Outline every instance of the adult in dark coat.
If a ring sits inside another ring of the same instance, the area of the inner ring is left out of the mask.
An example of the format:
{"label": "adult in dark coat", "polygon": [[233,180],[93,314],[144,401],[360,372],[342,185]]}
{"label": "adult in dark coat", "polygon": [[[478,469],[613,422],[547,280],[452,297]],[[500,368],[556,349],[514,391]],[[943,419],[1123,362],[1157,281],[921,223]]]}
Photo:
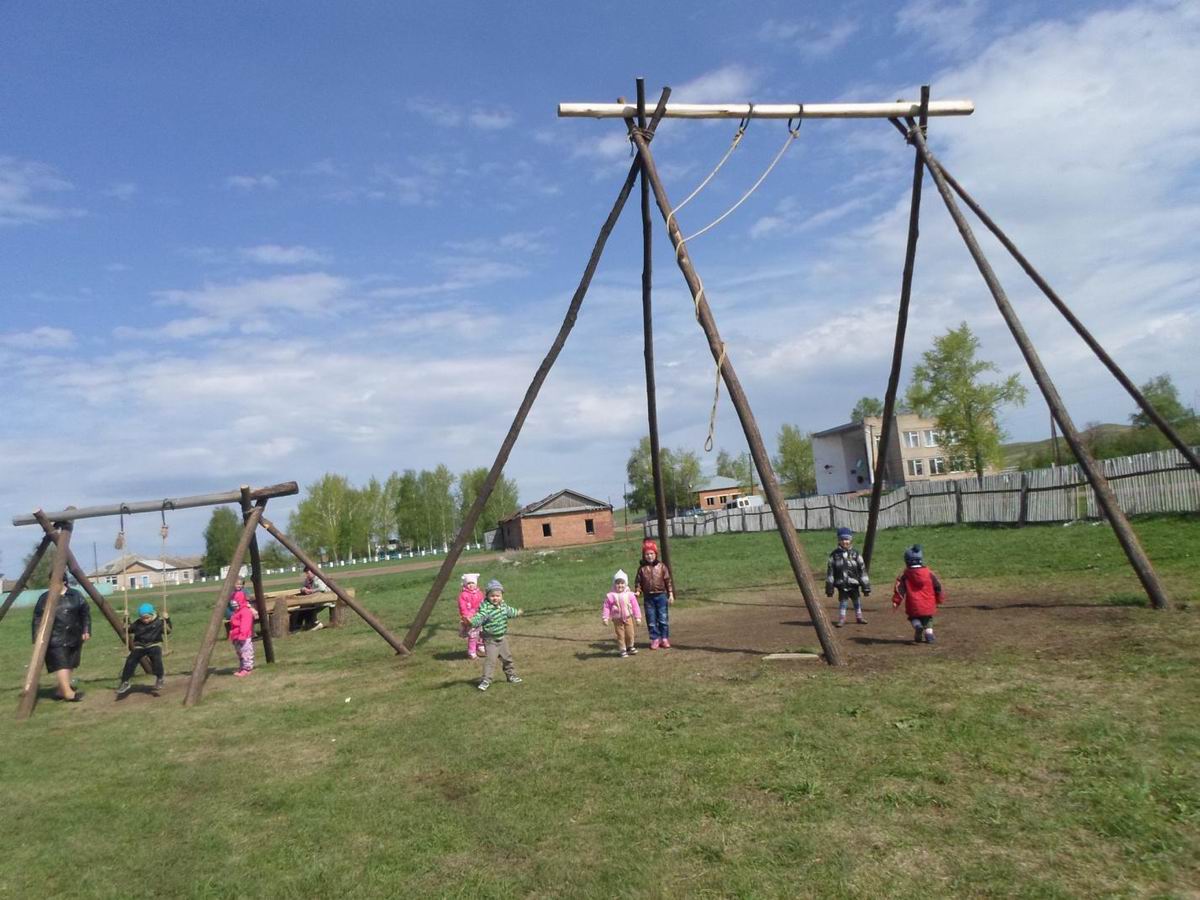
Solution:
{"label": "adult in dark coat", "polygon": [[[55,675],[58,683],[58,696],[62,699],[75,702],[81,700],[84,692],[75,690],[71,684],[73,671],[79,666],[83,642],[90,640],[91,620],[88,601],[84,594],[70,586],[69,578],[64,575],[64,590],[55,608],[46,657],[47,670]],[[35,605],[32,622],[32,634],[35,641],[44,613],[49,591],[41,594]]]}

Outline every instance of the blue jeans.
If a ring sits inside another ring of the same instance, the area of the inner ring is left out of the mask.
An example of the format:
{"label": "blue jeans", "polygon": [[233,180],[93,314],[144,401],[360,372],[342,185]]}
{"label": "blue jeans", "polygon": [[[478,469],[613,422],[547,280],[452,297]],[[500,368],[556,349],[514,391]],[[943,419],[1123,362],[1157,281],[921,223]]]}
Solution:
{"label": "blue jeans", "polygon": [[838,587],[839,599],[839,618],[845,618],[848,606],[852,602],[855,610],[856,616],[861,617],[862,613],[862,604],[860,596],[860,588],[856,586],[843,588]]}
{"label": "blue jeans", "polygon": [[645,614],[650,640],[658,640],[669,637],[669,606],[667,593],[645,594]]}

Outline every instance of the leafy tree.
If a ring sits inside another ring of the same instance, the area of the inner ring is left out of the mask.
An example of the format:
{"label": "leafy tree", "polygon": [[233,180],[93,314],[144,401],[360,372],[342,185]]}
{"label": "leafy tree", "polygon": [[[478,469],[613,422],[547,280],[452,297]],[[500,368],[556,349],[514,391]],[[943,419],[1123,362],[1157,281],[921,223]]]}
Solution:
{"label": "leafy tree", "polygon": [[[50,581],[51,572],[57,549],[52,542],[42,556],[26,584],[26,589],[48,589]],[[22,571],[27,566],[40,545],[40,540],[23,559]]]}
{"label": "leafy tree", "polygon": [[[1161,374],[1139,386],[1142,393],[1158,413],[1171,425],[1177,429],[1186,427],[1194,423],[1197,417],[1196,411],[1184,405],[1180,398],[1178,390],[1169,374]],[[1130,415],[1130,422],[1136,429],[1157,428],[1140,407]]]}
{"label": "leafy tree", "polygon": [[239,516],[229,507],[221,506],[213,509],[209,522],[204,532],[204,536],[206,548],[201,567],[206,575],[218,575],[222,567],[229,565],[239,540],[243,526]]}
{"label": "leafy tree", "polygon": [[794,425],[784,423],[777,436],[777,454],[771,461],[785,495],[796,496],[815,493],[816,485],[811,434]]}
{"label": "leafy tree", "polygon": [[289,532],[305,551],[321,558],[341,559],[350,556],[356,546],[365,548],[367,537],[361,499],[344,476],[327,473],[319,480],[306,488],[306,495],[289,519]]}
{"label": "leafy tree", "polygon": [[942,443],[951,459],[966,459],[980,478],[986,465],[1001,460],[1000,444],[1003,436],[998,420],[999,407],[1008,404],[1023,405],[1028,394],[1015,374],[998,383],[981,382],[980,376],[987,372],[999,371],[993,363],[975,358],[980,344],[964,321],[960,326],[935,339],[933,348],[923,354],[922,362],[915,367],[907,396],[907,403],[921,415],[934,417],[942,434]]}
{"label": "leafy tree", "polygon": [[[491,495],[486,503],[476,524],[472,536],[475,541],[481,540],[484,532],[495,529],[499,521],[514,512],[519,506],[519,494],[516,482],[501,475]],[[459,477],[459,519],[463,519],[481,491],[489,470],[483,467],[467,470]]]}
{"label": "leafy tree", "polygon": [[719,476],[734,479],[747,490],[754,484],[753,460],[748,451],[735,457],[722,448],[718,452],[716,464],[716,474]]}
{"label": "leafy tree", "polygon": [[884,411],[884,405],[882,401],[875,397],[870,397],[864,396],[859,399],[853,408],[850,414],[850,420],[854,423],[860,423],[864,421],[866,417],[872,416],[877,417],[882,416]]}
{"label": "leafy tree", "polygon": [[260,545],[260,559],[263,567],[272,569],[288,567],[296,564],[295,558],[276,541],[271,540],[264,545]]}
{"label": "leafy tree", "polygon": [[[669,515],[674,515],[679,508],[689,508],[695,504],[693,495],[701,477],[701,466],[699,458],[694,451],[661,449],[660,456],[665,504]],[[626,502],[632,507],[652,512],[656,509],[654,494],[649,437],[643,437],[631,453],[627,463],[627,474],[629,489]]]}

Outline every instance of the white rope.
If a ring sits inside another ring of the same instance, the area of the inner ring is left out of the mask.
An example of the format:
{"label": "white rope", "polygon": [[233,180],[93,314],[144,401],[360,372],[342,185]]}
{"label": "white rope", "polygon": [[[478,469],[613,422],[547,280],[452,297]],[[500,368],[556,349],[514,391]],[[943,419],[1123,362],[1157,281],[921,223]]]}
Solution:
{"label": "white rope", "polygon": [[702,235],[717,225],[739,208],[758,188],[766,179],[779,162],[795,140],[799,135],[799,127],[789,130],[788,136],[783,145],[767,168],[759,178],[734,205],[716,219],[703,228],[682,240],[678,246],[682,246],[693,239]]}
{"label": "white rope", "polygon": [[[685,206],[704,189],[717,174],[739,145],[744,136],[751,116],[747,116],[741,123],[729,147],[724,155],[707,177],[681,202],[674,207],[668,214],[666,224],[668,231],[677,212]],[[753,104],[750,104],[750,115],[753,115]]]}

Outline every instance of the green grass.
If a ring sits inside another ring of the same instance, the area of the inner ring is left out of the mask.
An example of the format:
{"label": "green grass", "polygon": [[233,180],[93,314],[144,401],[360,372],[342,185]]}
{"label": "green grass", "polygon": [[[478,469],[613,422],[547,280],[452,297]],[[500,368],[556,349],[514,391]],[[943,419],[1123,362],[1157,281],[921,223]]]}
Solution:
{"label": "green grass", "polygon": [[[1160,614],[1136,607],[1137,585],[1107,528],[942,528],[880,533],[876,580],[888,581],[904,546],[919,540],[952,591],[1014,592],[1036,584],[1043,599],[1098,605],[1101,625],[1080,623],[1080,639],[1050,654],[999,644],[972,658],[888,651],[877,665],[834,670],[809,661],[776,668],[753,656],[682,651],[613,660],[598,621],[599,601],[613,571],[636,565],[636,540],[542,555],[522,552],[484,567],[530,615],[514,626],[513,647],[525,684],[475,691],[476,668],[462,657],[451,601],[441,604],[413,658],[401,662],[362,624],[280,641],[280,662],[241,682],[228,676],[233,652],[219,644],[203,703],[183,710],[181,689],[212,602],[207,595],[183,595],[171,604],[178,624],[168,696],[108,702],[122,655],[112,635],[98,628],[79,675],[93,696],[77,706],[42,700],[31,721],[0,725],[0,790],[11,837],[0,866],[0,896],[535,896],[960,897],[1184,896],[1196,890],[1200,859],[1200,708],[1196,669],[1200,518],[1139,520],[1136,529],[1182,609]],[[739,614],[722,599],[788,583],[777,534],[719,536],[672,543],[680,584],[675,630]],[[359,598],[399,632],[406,627],[433,577],[429,570],[354,580]],[[0,624],[0,686],[11,717],[28,651],[28,610]],[[831,535],[801,536],[814,563],[832,547]]]}

